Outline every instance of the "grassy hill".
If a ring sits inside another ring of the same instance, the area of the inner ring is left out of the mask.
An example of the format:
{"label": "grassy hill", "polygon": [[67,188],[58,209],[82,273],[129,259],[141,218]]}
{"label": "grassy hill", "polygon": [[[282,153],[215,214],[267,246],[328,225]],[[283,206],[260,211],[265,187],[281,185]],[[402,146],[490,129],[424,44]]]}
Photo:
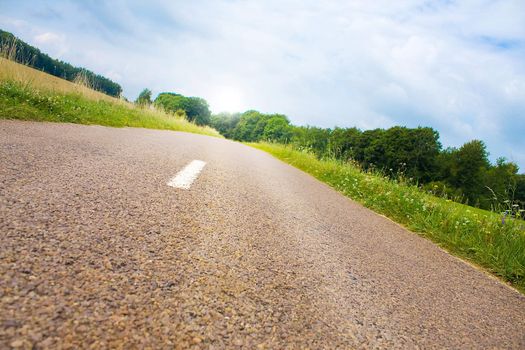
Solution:
{"label": "grassy hill", "polygon": [[87,69],[74,66],[66,62],[53,58],[18,38],[11,33],[4,31],[0,29],[0,46],[1,56],[6,57],[13,61],[18,62],[63,79],[71,81],[75,81],[79,75],[90,81],[95,90],[100,91],[111,96],[117,97],[121,94],[122,90],[121,86],[108,78],[95,73]]}
{"label": "grassy hill", "polygon": [[95,124],[116,127],[139,127],[189,132],[213,136],[222,137],[216,130],[210,127],[200,126],[190,122],[183,117],[147,107],[143,108],[119,99],[107,95],[92,89],[81,79],[74,83],[0,57],[0,118],[56,122],[66,122],[82,124]]}

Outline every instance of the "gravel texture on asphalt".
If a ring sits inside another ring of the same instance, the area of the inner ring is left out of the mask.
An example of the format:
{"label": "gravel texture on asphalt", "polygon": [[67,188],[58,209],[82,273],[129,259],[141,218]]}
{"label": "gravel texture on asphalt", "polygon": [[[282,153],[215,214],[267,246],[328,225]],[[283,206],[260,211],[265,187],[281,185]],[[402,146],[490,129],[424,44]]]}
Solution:
{"label": "gravel texture on asphalt", "polygon": [[[167,131],[11,121],[0,121],[0,348],[40,349],[111,348],[221,349],[226,348],[268,349],[376,348],[525,348],[525,297],[485,273],[440,250],[437,246],[350,200],[320,182],[262,152],[231,141],[197,135]],[[206,166],[189,191],[170,187],[166,183],[193,159],[206,161]]]}

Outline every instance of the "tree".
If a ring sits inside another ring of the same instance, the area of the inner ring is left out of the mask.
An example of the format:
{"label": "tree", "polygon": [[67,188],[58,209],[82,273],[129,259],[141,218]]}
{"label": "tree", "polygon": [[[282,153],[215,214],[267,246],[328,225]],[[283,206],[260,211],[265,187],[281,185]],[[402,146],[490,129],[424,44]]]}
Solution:
{"label": "tree", "polygon": [[337,127],[331,132],[328,145],[328,152],[332,157],[346,161],[351,159],[355,159],[355,153],[358,142],[361,135],[361,131],[356,128],[339,128]]}
{"label": "tree", "polygon": [[174,93],[162,93],[157,96],[154,102],[155,105],[162,108],[167,111],[174,113],[178,110],[184,110],[187,116],[188,120],[200,125],[209,125],[210,123],[211,113],[208,104],[204,99],[197,97],[186,97],[182,95]]}
{"label": "tree", "polygon": [[186,97],[184,100],[183,109],[185,110],[189,120],[194,122],[199,125],[209,125],[210,123],[211,113],[207,101],[202,98],[198,97]]}
{"label": "tree", "polygon": [[330,129],[319,128],[317,127],[305,126],[307,127],[293,127],[292,132],[292,144],[296,147],[302,150],[307,150],[312,152],[319,158],[321,158],[329,156],[328,151],[328,144],[331,131]]}
{"label": "tree", "polygon": [[285,116],[281,115],[274,115],[267,120],[262,136],[262,138],[268,141],[272,141],[286,144],[290,141],[292,134],[291,127],[289,121]]}
{"label": "tree", "polygon": [[442,145],[438,142],[439,134],[431,128],[425,128],[419,127],[415,129],[411,129],[404,127],[393,127],[386,130],[380,139],[382,143],[381,149],[384,153],[381,160],[376,163],[377,166],[387,169],[394,176],[401,173],[408,177],[418,181],[427,182],[435,178],[436,160]]}
{"label": "tree", "polygon": [[146,88],[140,93],[138,97],[135,101],[135,103],[142,106],[149,105],[152,103],[151,97],[152,95],[152,91]]}
{"label": "tree", "polygon": [[233,138],[240,141],[244,141],[251,142],[258,141],[262,135],[266,121],[267,117],[263,114],[259,112],[254,110],[243,112],[238,123],[233,131]]}
{"label": "tree", "polygon": [[178,110],[184,110],[183,102],[184,96],[174,93],[167,93],[165,92],[158,95],[154,101],[154,105],[163,109],[166,111],[174,113]]}
{"label": "tree", "polygon": [[227,138],[233,138],[233,132],[240,120],[241,114],[239,113],[235,113],[231,114],[226,112],[223,112],[212,116],[210,120],[211,126],[216,129],[220,133]]}
{"label": "tree", "polygon": [[355,153],[356,159],[365,169],[372,166],[375,167],[383,168],[386,161],[385,158],[385,148],[384,150],[385,143],[383,139],[384,138],[385,130],[381,129],[376,129],[372,130],[367,130],[362,133],[359,139],[356,152]]}
{"label": "tree", "polygon": [[[525,209],[525,174],[520,174],[516,176],[516,189],[514,193],[515,198],[514,196],[516,202],[519,204],[522,209]],[[522,218],[525,218],[525,213],[522,212],[521,215]]]}
{"label": "tree", "polygon": [[437,130],[427,127],[419,127],[416,129],[411,129],[411,143],[410,154],[412,155],[408,160],[409,169],[413,169],[409,175],[423,182],[427,182],[436,179],[436,174],[438,167],[437,158],[442,148],[439,138],[440,136]]}
{"label": "tree", "polygon": [[457,150],[452,153],[452,157],[449,182],[455,187],[462,190],[469,204],[475,206],[480,204],[480,199],[486,190],[484,182],[486,173],[490,166],[488,159],[488,155],[484,142],[479,140],[474,140],[466,143]]}
{"label": "tree", "polygon": [[481,207],[488,209],[494,209],[503,207],[507,203],[513,204],[520,200],[516,196],[518,188],[518,183],[519,179],[517,174],[519,169],[516,163],[509,162],[504,158],[498,158],[495,166],[490,167],[485,176],[485,185],[486,189],[482,198],[481,199]]}

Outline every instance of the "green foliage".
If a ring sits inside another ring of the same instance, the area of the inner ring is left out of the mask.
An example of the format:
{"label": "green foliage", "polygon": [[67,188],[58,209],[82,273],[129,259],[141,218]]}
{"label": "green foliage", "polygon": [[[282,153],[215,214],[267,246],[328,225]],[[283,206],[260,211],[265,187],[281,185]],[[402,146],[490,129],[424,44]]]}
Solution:
{"label": "green foliage", "polygon": [[237,125],[240,120],[241,114],[239,113],[230,113],[224,112],[212,116],[210,122],[212,127],[218,131],[222,135],[228,138],[233,138],[233,131]]}
{"label": "green foliage", "polygon": [[487,193],[486,183],[487,173],[491,166],[488,160],[488,155],[485,144],[481,141],[477,140],[473,140],[465,144],[458,149],[448,149],[442,154],[441,173],[445,181],[455,188],[461,189],[465,201],[472,205],[479,206],[485,203],[483,207],[487,208],[484,200],[483,195]]}
{"label": "green foliage", "polygon": [[120,96],[122,90],[121,86],[105,77],[96,74],[83,68],[75,67],[68,63],[54,59],[43,53],[38,49],[20,40],[8,32],[0,30],[0,48],[6,48],[10,53],[8,58],[20,63],[24,64],[47,73],[64,79],[70,81],[74,81],[78,76],[83,75],[85,79],[92,84],[92,88],[108,95],[116,97]]}
{"label": "green foliage", "polygon": [[430,128],[421,128],[411,129],[404,127],[394,127],[386,130],[373,130],[369,133],[363,133],[365,136],[361,144],[364,149],[362,162],[366,168],[372,164],[386,172],[392,175],[400,174],[418,181],[426,182],[432,179],[436,168],[435,158],[439,153],[441,146],[438,140],[440,135],[434,130]]}
{"label": "green foliage", "polygon": [[124,102],[110,102],[102,100],[97,101],[84,97],[79,94],[67,94],[36,90],[29,85],[7,81],[0,81],[0,118],[57,122],[65,122],[83,124],[95,124],[116,127],[140,127],[156,129],[164,129],[189,132],[214,136],[220,136],[213,128],[199,126],[182,118],[157,111],[140,109]]}
{"label": "green foliage", "polygon": [[327,151],[330,156],[336,159],[347,161],[356,159],[356,152],[358,147],[358,143],[361,135],[361,131],[356,128],[343,128],[335,127],[330,134]]}
{"label": "green foliage", "polygon": [[362,132],[355,128],[336,128],[332,130],[313,127],[294,127],[291,143],[299,150],[308,150],[314,153],[319,158],[333,158],[345,161],[351,160],[359,162],[366,169],[379,169],[394,177],[402,175],[418,181],[428,182],[434,178],[437,165],[436,158],[440,151],[439,134],[431,128],[421,128],[411,129],[403,127],[394,127],[386,130],[382,129],[369,130]]}
{"label": "green foliage", "polygon": [[452,200],[456,202],[462,202],[463,195],[461,190],[453,187],[443,181],[432,181],[421,186],[421,189],[426,192],[434,195],[441,198],[448,199]]}
{"label": "green foliage", "polygon": [[174,113],[180,110],[185,111],[188,120],[194,122],[199,125],[209,125],[211,121],[211,113],[208,104],[204,99],[197,97],[188,97],[174,93],[165,92],[158,95],[154,102],[155,106],[160,107],[167,111]]}
{"label": "green foliage", "polygon": [[183,104],[184,96],[178,94],[172,93],[160,93],[153,102],[156,107],[160,107],[166,110],[166,111],[175,112],[183,109]]}
{"label": "green foliage", "polygon": [[292,134],[292,128],[288,120],[285,116],[279,115],[272,115],[267,121],[262,134],[262,139],[267,141],[271,141],[285,144],[289,142],[291,138]]}
{"label": "green foliage", "polygon": [[[499,158],[497,161],[495,166],[491,166],[485,173],[483,182],[485,185],[484,194],[481,199],[483,202],[483,207],[492,207],[493,210],[502,211],[502,205],[507,200],[511,202],[511,205],[516,204],[524,208],[524,204],[525,196],[519,192],[520,190],[519,186],[520,178],[525,178],[525,175],[517,176],[518,167],[515,163],[507,162],[505,158]],[[505,210],[509,208],[504,208]]]}
{"label": "green foliage", "polygon": [[515,186],[513,189],[514,199],[513,197],[514,202],[520,206],[520,208],[524,208],[525,210],[525,174],[521,174],[519,175],[514,175],[515,179]]}
{"label": "green foliage", "polygon": [[306,150],[312,152],[319,158],[328,157],[330,153],[327,153],[329,141],[331,130],[315,127],[308,126],[304,127],[296,127],[293,129],[292,144],[300,150]]}
{"label": "green foliage", "polygon": [[237,140],[244,141],[257,141],[260,137],[264,128],[263,125],[265,117],[262,113],[255,111],[247,111],[241,115],[240,119],[233,131],[233,138]]}
{"label": "green foliage", "polygon": [[261,149],[290,164],[310,174],[351,198],[379,213],[383,214],[414,231],[431,239],[451,252],[482,266],[511,283],[525,293],[525,234],[523,221],[510,218],[509,215],[502,224],[502,215],[474,208],[431,195],[415,186],[386,177],[376,172],[365,172],[351,163],[334,160],[318,160],[312,153],[296,151],[290,146],[260,143],[250,145]]}
{"label": "green foliage", "polygon": [[241,141],[257,141],[261,140],[284,143],[288,143],[292,136],[292,132],[293,128],[286,116],[278,114],[264,114],[254,110],[250,110],[241,114],[233,114],[223,113],[212,116],[212,123],[224,136]]}
{"label": "green foliage", "polygon": [[135,101],[135,103],[142,106],[149,105],[152,103],[152,98],[151,100],[152,94],[151,90],[150,90],[146,88],[140,93],[138,97]]}

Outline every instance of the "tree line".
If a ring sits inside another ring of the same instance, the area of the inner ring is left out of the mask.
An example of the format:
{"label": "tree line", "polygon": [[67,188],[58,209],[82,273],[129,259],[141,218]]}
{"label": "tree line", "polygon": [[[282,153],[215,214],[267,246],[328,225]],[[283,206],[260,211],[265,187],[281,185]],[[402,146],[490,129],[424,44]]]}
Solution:
{"label": "tree line", "polygon": [[103,76],[94,73],[86,69],[72,66],[71,64],[52,58],[38,49],[22,41],[9,32],[0,30],[0,46],[1,50],[4,54],[8,54],[9,58],[17,62],[69,81],[75,81],[80,75],[89,82],[91,88],[111,96],[118,97],[121,95],[122,89],[120,85]]}
{"label": "tree line", "polygon": [[366,171],[373,170],[395,179],[403,178],[432,193],[474,206],[491,210],[514,210],[525,207],[525,174],[518,174],[518,165],[500,157],[495,164],[491,164],[488,158],[489,154],[483,141],[474,139],[458,148],[443,148],[439,140],[439,132],[429,127],[410,128],[397,126],[388,129],[360,130],[356,128],[323,128],[308,126],[293,126],[285,115],[277,114],[266,114],[251,110],[244,113],[223,113],[211,116],[210,125],[227,138],[247,142],[267,141],[288,144],[297,149],[309,151],[321,159],[334,159],[357,164]]}

